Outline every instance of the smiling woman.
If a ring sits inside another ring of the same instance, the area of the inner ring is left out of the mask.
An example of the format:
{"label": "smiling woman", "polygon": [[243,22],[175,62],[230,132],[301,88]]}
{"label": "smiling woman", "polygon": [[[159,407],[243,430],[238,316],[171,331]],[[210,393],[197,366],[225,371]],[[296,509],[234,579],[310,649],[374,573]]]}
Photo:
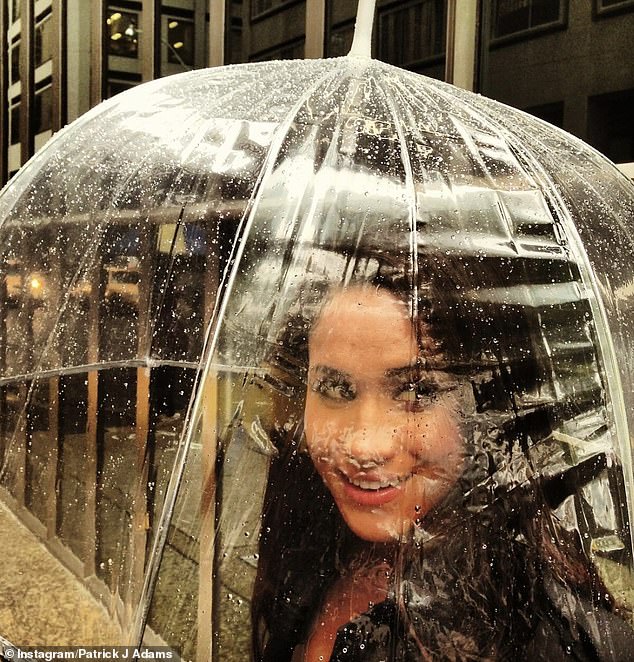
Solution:
{"label": "smiling woman", "polygon": [[252,608],[256,660],[312,660],[526,659],[546,651],[548,659],[560,659],[569,650],[574,659],[619,659],[634,641],[622,610],[585,554],[580,538],[561,519],[560,503],[570,495],[570,483],[589,481],[606,468],[594,459],[585,476],[544,476],[535,459],[553,445],[553,433],[571,413],[561,409],[550,388],[548,372],[532,331],[538,322],[533,309],[515,305],[485,305],[472,297],[483,281],[494,286],[506,277],[482,264],[477,279],[469,262],[420,252],[416,264],[382,252],[358,258],[345,284],[313,283],[302,292],[269,361],[272,366],[292,366],[306,384],[299,424],[279,425],[270,433],[280,455],[272,461],[264,502],[257,577]]}
{"label": "smiling woman", "polygon": [[413,524],[444,498],[462,470],[464,446],[458,424],[458,405],[454,391],[459,384],[449,373],[431,368],[438,351],[433,346],[421,355],[410,316],[404,303],[382,290],[358,287],[336,293],[326,305],[310,335],[309,344],[309,372],[304,421],[307,444],[311,457],[350,529],[361,539],[378,542],[398,540],[408,536]]}

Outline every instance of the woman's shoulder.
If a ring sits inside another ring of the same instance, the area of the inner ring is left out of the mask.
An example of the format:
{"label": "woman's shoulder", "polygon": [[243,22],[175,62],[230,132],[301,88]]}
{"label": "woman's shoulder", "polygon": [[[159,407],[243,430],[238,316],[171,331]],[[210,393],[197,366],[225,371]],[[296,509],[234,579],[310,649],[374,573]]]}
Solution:
{"label": "woman's shoulder", "polygon": [[[634,628],[621,615],[592,602],[588,597],[578,595],[554,580],[547,580],[543,598],[532,606],[533,624],[528,637],[525,629],[516,630],[512,627],[501,637],[492,636],[486,644],[475,635],[465,611],[459,604],[455,604],[453,613],[441,613],[434,608],[432,617],[421,605],[410,606],[405,613],[393,598],[387,599],[345,625],[338,631],[330,662],[371,662],[390,659],[407,660],[437,659],[510,659],[534,662],[567,659],[581,661],[602,661],[625,662],[631,660],[634,649]],[[526,615],[518,614],[519,619]]]}

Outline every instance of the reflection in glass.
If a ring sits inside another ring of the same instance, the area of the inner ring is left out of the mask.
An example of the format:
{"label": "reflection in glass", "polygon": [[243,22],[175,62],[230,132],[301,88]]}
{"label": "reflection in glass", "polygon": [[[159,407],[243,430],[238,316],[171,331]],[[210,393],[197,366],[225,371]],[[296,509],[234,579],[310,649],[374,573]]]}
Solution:
{"label": "reflection in glass", "polygon": [[103,580],[113,593],[118,593],[124,601],[134,580],[131,551],[133,542],[132,537],[138,525],[135,518],[134,508],[143,506],[139,501],[138,480],[141,475],[137,459],[138,454],[135,429],[136,415],[136,370],[120,369],[99,372],[99,387],[104,395],[100,398],[98,415],[100,423],[97,441],[96,541],[95,560],[97,577]]}
{"label": "reflection in glass", "polygon": [[194,25],[192,21],[181,18],[165,16],[165,21],[167,24],[167,40],[168,44],[167,61],[173,64],[189,65],[190,66],[194,64]]}
{"label": "reflection in glass", "polygon": [[108,11],[107,23],[108,49],[109,54],[124,57],[137,58],[139,53],[138,37],[139,33],[138,25],[139,17],[138,13],[124,11],[111,6]]}

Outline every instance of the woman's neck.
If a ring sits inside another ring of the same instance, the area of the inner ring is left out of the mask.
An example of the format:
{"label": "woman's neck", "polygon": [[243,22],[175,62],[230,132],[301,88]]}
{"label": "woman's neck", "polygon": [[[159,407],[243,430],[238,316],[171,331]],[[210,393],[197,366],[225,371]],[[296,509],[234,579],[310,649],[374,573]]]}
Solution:
{"label": "woman's neck", "polygon": [[340,576],[329,589],[315,616],[310,634],[301,655],[302,662],[316,662],[330,659],[338,631],[349,622],[367,612],[387,598],[393,575],[393,553],[388,555],[372,546],[353,558],[351,564],[340,572]]}

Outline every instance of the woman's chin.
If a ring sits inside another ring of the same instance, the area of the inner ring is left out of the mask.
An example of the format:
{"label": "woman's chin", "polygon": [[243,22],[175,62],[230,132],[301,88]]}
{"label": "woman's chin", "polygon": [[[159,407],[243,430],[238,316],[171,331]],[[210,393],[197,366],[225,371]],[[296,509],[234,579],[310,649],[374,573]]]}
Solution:
{"label": "woman's chin", "polygon": [[367,513],[361,513],[351,512],[347,509],[341,509],[346,523],[350,529],[358,538],[374,543],[387,543],[402,542],[410,538],[414,525],[414,521],[379,512]]}

